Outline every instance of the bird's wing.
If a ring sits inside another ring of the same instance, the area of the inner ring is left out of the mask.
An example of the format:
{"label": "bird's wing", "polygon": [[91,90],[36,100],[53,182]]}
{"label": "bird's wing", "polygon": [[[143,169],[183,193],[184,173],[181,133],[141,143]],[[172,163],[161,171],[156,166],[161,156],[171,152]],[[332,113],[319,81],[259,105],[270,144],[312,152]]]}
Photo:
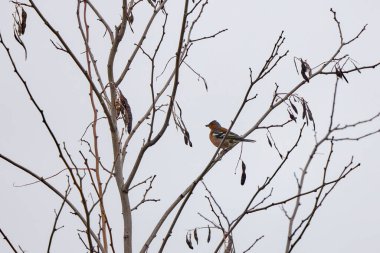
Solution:
{"label": "bird's wing", "polygon": [[[213,136],[217,137],[215,138],[223,139],[226,133],[226,131],[216,130],[213,131]],[[242,138],[238,135],[232,132],[230,132],[226,138],[227,139],[238,140],[242,140]]]}
{"label": "bird's wing", "polygon": [[225,135],[225,132],[220,131],[216,130],[215,129],[212,133],[213,136],[219,139],[223,139]]}

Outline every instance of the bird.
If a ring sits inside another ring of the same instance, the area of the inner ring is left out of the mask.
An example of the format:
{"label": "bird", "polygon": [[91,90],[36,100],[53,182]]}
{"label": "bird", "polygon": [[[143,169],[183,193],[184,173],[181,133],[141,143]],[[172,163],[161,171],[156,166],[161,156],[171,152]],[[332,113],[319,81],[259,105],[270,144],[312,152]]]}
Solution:
{"label": "bird", "polygon": [[[227,132],[227,129],[221,126],[219,122],[215,120],[214,120],[209,123],[209,124],[205,125],[205,126],[210,128],[210,131],[209,138],[212,144],[217,147],[220,145]],[[230,131],[221,147],[221,148],[225,150],[231,148],[235,145],[240,142],[255,142],[255,140],[247,139],[238,135],[238,134],[234,133]]]}

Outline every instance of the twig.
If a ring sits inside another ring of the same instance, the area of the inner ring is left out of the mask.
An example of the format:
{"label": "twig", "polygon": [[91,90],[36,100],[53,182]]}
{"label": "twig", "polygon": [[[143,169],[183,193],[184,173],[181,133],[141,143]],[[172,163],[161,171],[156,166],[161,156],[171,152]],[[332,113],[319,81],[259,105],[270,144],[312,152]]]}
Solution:
{"label": "twig", "polygon": [[52,230],[50,236],[48,244],[47,253],[50,253],[50,250],[52,243],[55,232],[59,230],[59,229],[63,227],[64,226],[57,228],[57,224],[59,217],[60,216],[67,198],[69,194],[71,189],[70,187],[69,178],[68,179],[68,185],[65,192],[64,198],[60,207],[57,214],[57,212],[55,212],[56,216],[54,221]]}
{"label": "twig", "polygon": [[11,248],[12,249],[14,253],[18,253],[16,249],[11,242],[7,236],[0,227],[0,232],[3,237],[3,238]]}
{"label": "twig", "polygon": [[154,177],[149,177],[151,178],[149,184],[148,188],[146,188],[145,192],[142,199],[136,206],[131,209],[131,212],[138,209],[139,206],[147,202],[157,202],[161,200],[159,199],[146,199],[147,195],[152,188],[152,186],[153,182],[156,177],[156,175],[152,176]]}
{"label": "twig", "polygon": [[251,250],[260,240],[264,238],[264,235],[261,236],[255,240],[252,244],[247,250],[243,251],[243,253],[245,253]]}
{"label": "twig", "polygon": [[[50,127],[46,119],[43,111],[37,103],[30,91],[28,87],[27,83],[23,78],[17,68],[9,49],[5,44],[0,33],[0,42],[3,46],[6,51],[11,62],[15,72],[19,79],[23,84],[33,104],[40,114],[42,118],[42,121],[49,133],[55,144],[59,154],[59,156],[64,164],[68,169],[70,167],[68,163],[63,154],[62,150],[58,141],[54,133]],[[87,222],[86,222],[88,241],[92,241],[90,224],[89,219],[88,211],[85,199],[83,192],[71,170],[69,170],[72,179],[81,197],[83,206],[85,211],[86,215]],[[33,7],[37,11],[38,9],[34,4],[32,0],[29,0]],[[42,15],[41,18],[44,19]],[[36,178],[39,179],[39,177]]]}
{"label": "twig", "polygon": [[228,31],[228,29],[223,29],[217,32],[212,35],[201,37],[202,38],[192,39],[190,41],[191,43],[196,42],[207,39],[214,38],[218,35],[224,32]]}
{"label": "twig", "polygon": [[[40,178],[39,180],[33,181],[34,182],[24,184],[18,185],[13,184],[14,187],[22,187],[29,186],[34,184],[39,183],[41,182]],[[61,173],[67,169],[63,169],[58,172],[50,176],[43,178],[45,177],[41,177],[41,179],[45,180],[49,180],[49,179],[53,178]]]}
{"label": "twig", "polygon": [[[25,172],[31,176],[37,179],[42,180],[40,181],[63,200],[66,197],[58,190],[52,185],[36,174],[34,172],[19,164],[7,157],[0,153],[0,158],[11,164],[16,167]],[[87,221],[86,219],[75,206],[72,202],[67,199],[66,198],[66,202],[70,207],[73,211],[76,216],[80,219],[86,227]],[[97,236],[91,228],[90,229],[90,233],[93,238],[97,243],[97,244],[101,246],[100,248],[103,253],[101,242],[98,240]]]}

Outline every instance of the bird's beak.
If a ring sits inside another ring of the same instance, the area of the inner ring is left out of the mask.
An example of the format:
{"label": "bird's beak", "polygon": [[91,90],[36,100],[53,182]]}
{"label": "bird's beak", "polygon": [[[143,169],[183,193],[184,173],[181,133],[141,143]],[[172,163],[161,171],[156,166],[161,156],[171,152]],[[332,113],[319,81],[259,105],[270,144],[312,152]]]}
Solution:
{"label": "bird's beak", "polygon": [[209,127],[209,124],[208,124],[206,125],[205,126],[205,127]]}

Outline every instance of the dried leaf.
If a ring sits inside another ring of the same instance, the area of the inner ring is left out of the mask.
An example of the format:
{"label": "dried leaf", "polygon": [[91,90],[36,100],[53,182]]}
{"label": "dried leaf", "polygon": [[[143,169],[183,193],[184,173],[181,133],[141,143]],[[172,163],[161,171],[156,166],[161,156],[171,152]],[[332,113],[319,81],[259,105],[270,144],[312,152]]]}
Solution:
{"label": "dried leaf", "polygon": [[308,82],[309,82],[309,80],[305,73],[306,72],[301,72],[302,75],[304,79]]}
{"label": "dried leaf", "polygon": [[192,249],[193,249],[191,238],[191,234],[190,233],[186,235],[186,242],[189,248]]}
{"label": "dried leaf", "polygon": [[241,181],[241,185],[244,185],[246,180],[246,171],[245,173],[246,169],[246,166],[243,160],[242,162],[242,170]]}
{"label": "dried leaf", "polygon": [[296,59],[299,59],[296,57],[295,56],[293,60],[296,68],[297,74],[299,74],[297,64]]}
{"label": "dried leaf", "polygon": [[18,30],[19,34],[24,34],[25,32],[26,26],[27,14],[23,8],[21,8],[22,12],[22,19],[19,25]]}
{"label": "dried leaf", "polygon": [[348,83],[349,83],[346,77],[342,71],[342,76],[344,80]]}
{"label": "dried leaf", "polygon": [[188,141],[189,141],[188,137],[185,132],[184,137],[184,141],[186,145],[188,145]]}
{"label": "dried leaf", "polygon": [[[16,3],[15,4],[15,11],[12,16],[13,16],[14,22],[13,26],[14,32],[14,36],[17,42],[23,47],[25,54],[25,59],[27,59],[27,50],[25,45],[21,38],[21,37],[25,32],[26,26],[27,14],[20,4]],[[21,15],[20,12],[20,8],[21,10]]]}
{"label": "dried leaf", "polygon": [[208,232],[207,243],[209,243],[211,239],[211,230],[209,226],[208,227]]}
{"label": "dried leaf", "polygon": [[296,122],[296,118],[288,109],[288,113],[291,119],[292,120]]}
{"label": "dried leaf", "polygon": [[306,116],[306,103],[303,99],[302,101],[303,112],[302,117],[304,120]]}
{"label": "dried leaf", "polygon": [[186,145],[188,145],[188,141],[189,141],[187,136],[185,134],[184,136],[184,141]]}
{"label": "dried leaf", "polygon": [[194,240],[195,238],[197,245],[198,243],[198,239],[197,230],[195,227],[194,232]]}
{"label": "dried leaf", "polygon": [[27,50],[25,45],[17,33],[15,29],[14,34],[14,36],[17,42],[23,47],[25,54],[25,59],[27,59]]}
{"label": "dried leaf", "polygon": [[246,174],[244,171],[241,176],[241,185],[244,185],[246,180]]}
{"label": "dried leaf", "polygon": [[246,166],[243,160],[242,163],[242,171],[245,172],[246,168]]}
{"label": "dried leaf", "polygon": [[293,110],[297,115],[298,113],[298,111],[296,107],[291,101],[290,99],[289,101]]}
{"label": "dried leaf", "polygon": [[309,117],[310,121],[314,121],[313,118],[311,110],[310,111],[309,107],[307,107],[308,119]]}
{"label": "dried leaf", "polygon": [[191,142],[189,133],[185,128],[184,132],[185,130],[184,135],[184,140],[185,144],[190,146],[191,148],[192,146],[192,142]]}
{"label": "dried leaf", "polygon": [[121,113],[127,130],[129,134],[130,133],[132,128],[132,121],[133,119],[131,109],[127,99],[126,98],[122,93],[120,89],[118,89],[118,97],[115,103],[116,110],[118,110],[118,105],[120,108],[120,112],[116,114],[118,117],[121,111]]}
{"label": "dried leaf", "polygon": [[[309,79],[311,75],[311,69],[309,65],[305,59],[305,61],[301,59],[301,74],[305,80],[305,81],[309,82]],[[307,75],[308,73],[309,77]]]}
{"label": "dried leaf", "polygon": [[342,70],[339,66],[336,66],[335,68],[335,72],[337,77],[342,79],[343,78],[348,84],[348,81],[344,74]]}
{"label": "dried leaf", "polygon": [[268,135],[267,134],[267,139],[270,146],[271,148],[272,146],[272,144],[270,140]]}
{"label": "dried leaf", "polygon": [[132,12],[131,12],[128,18],[127,18],[130,24],[133,24],[134,20],[134,17]]}

